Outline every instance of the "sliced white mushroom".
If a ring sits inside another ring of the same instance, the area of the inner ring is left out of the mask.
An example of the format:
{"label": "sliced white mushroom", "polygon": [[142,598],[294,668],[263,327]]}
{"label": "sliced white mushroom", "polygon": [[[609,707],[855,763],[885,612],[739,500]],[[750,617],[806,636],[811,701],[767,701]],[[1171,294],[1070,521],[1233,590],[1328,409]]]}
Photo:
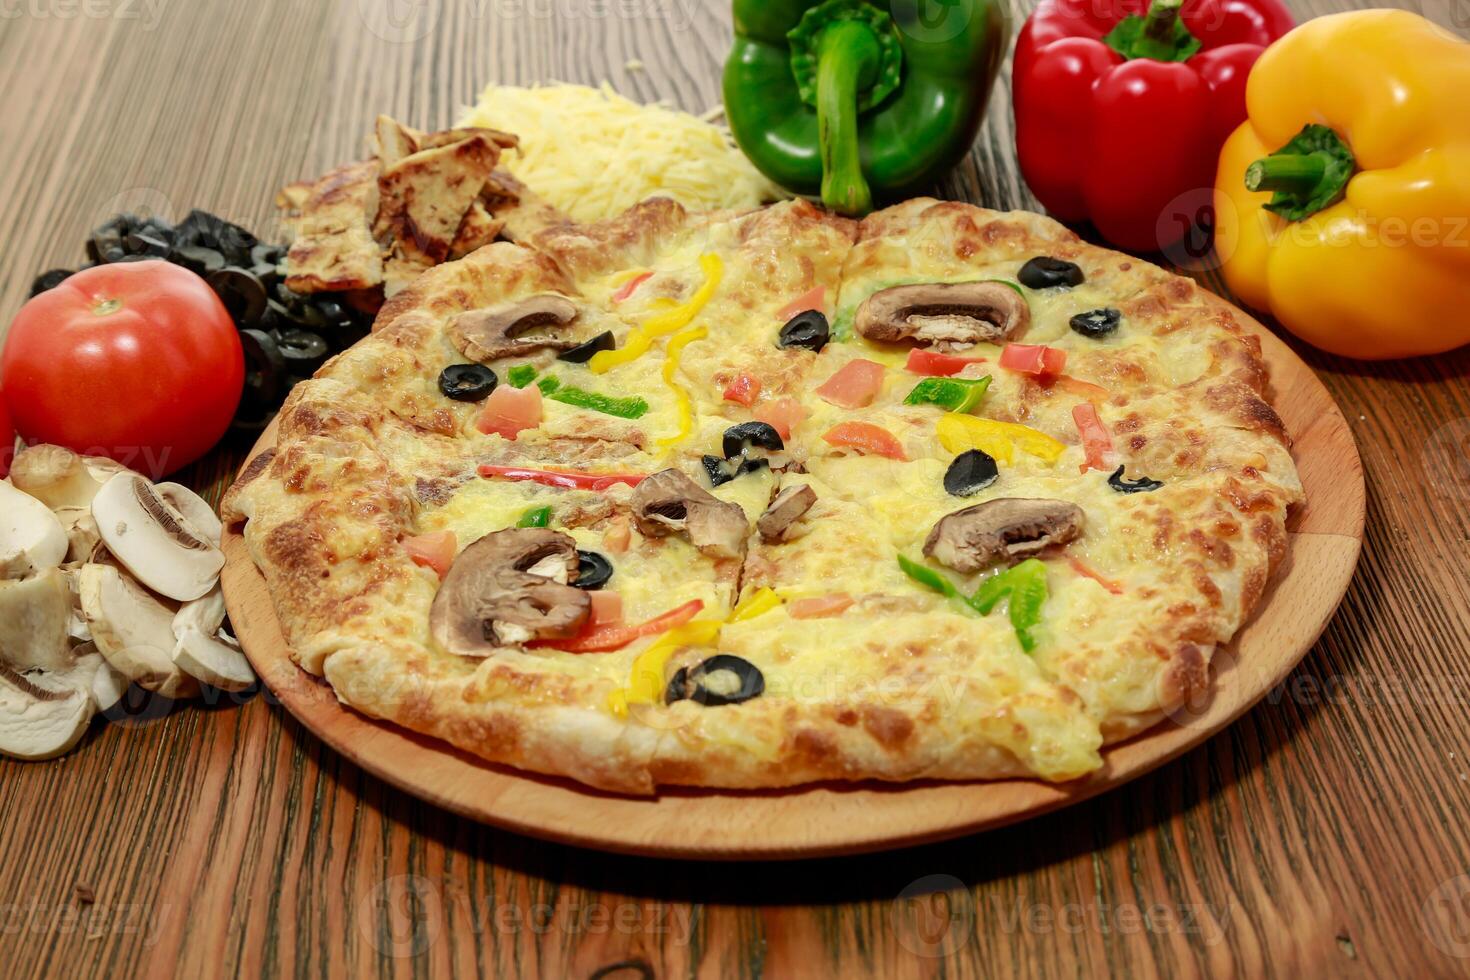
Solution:
{"label": "sliced white mushroom", "polygon": [[98,711],[112,711],[128,690],[128,680],[97,651],[97,645],[88,642],[71,651],[77,662],[72,672],[87,677],[87,689]]}
{"label": "sliced white mushroom", "polygon": [[115,473],[125,469],[122,465],[103,458],[84,458],[64,447],[53,445],[39,445],[25,449],[16,456],[12,465],[11,478],[17,488],[36,498],[55,511],[65,508],[88,508],[103,484]]}
{"label": "sliced white mushroom", "polygon": [[96,646],[107,662],[129,680],[148,690],[173,698],[193,697],[198,693],[197,680],[173,663],[171,652],[176,644],[172,625],[175,613],[115,567],[89,563],[78,571],[79,598]]}
{"label": "sliced white mushroom", "polygon": [[173,662],[195,678],[221,690],[236,691],[247,689],[255,683],[255,674],[236,641],[220,630],[226,613],[222,592],[217,588],[204,598],[183,604],[173,621],[173,630],[176,640],[172,653]]}
{"label": "sliced white mushroom", "polygon": [[67,682],[70,675],[23,674],[0,662],[0,754],[26,760],[42,760],[54,758],[70,750],[84,735],[96,709],[88,690]]}
{"label": "sliced white mushroom", "polygon": [[191,490],[177,483],[160,483],[155,485],[158,492],[175,510],[181,514],[189,525],[211,544],[218,545],[223,535],[223,524],[212,506]]}
{"label": "sliced white mushroom", "polygon": [[125,472],[110,479],[93,500],[92,511],[98,530],[108,549],[137,580],[159,594],[178,601],[198,600],[214,587],[224,563],[224,554],[189,523],[144,477]]}
{"label": "sliced white mushroom", "polygon": [[172,653],[172,659],[176,665],[193,677],[216,688],[227,691],[245,691],[254,684],[256,679],[252,668],[238,646],[228,642],[226,634],[209,635],[190,628],[180,635]]}
{"label": "sliced white mushroom", "polygon": [[53,568],[24,580],[0,582],[0,660],[21,673],[30,669],[63,670],[72,664],[70,633],[73,609],[71,590],[66,575],[59,569]]}
{"label": "sliced white mushroom", "polygon": [[42,572],[59,567],[65,558],[68,547],[67,535],[60,522],[44,503],[17,488],[7,481],[0,480],[0,567],[6,571],[6,577],[15,577]]}
{"label": "sliced white mushroom", "polygon": [[89,507],[65,507],[53,510],[67,534],[69,546],[66,558],[66,563],[86,563],[96,559],[98,550],[103,547],[101,537]]}

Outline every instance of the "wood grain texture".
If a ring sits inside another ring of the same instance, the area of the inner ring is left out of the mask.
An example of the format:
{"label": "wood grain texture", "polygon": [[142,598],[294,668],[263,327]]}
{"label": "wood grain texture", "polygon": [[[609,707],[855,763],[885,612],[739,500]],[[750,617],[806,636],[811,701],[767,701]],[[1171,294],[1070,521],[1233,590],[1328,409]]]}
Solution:
{"label": "wood grain texture", "polygon": [[[853,854],[942,840],[1031,818],[1120,786],[1181,754],[1226,727],[1287,676],[1317,640],[1347,590],[1359,558],[1364,516],[1364,487],[1358,455],[1345,419],[1311,369],[1262,326],[1237,310],[1234,315],[1259,337],[1271,379],[1269,395],[1294,439],[1293,451],[1308,502],[1289,517],[1290,552],[1245,628],[1212,659],[1214,686],[1210,697],[1173,711],[1168,722],[1105,753],[1103,768],[1090,778],[1061,786],[1030,780],[920,785],[837,785],[768,792],[668,791],[650,799],[595,792],[570,780],[545,778],[485,763],[448,745],[372,719],[340,704],[329,685],[301,670],[291,660],[270,592],[237,525],[226,529],[223,542],[227,563],[222,578],[231,624],[263,683],[292,716],[339,753],[391,784],[466,817],[535,837],[634,855],[729,860],[786,859]],[[277,445],[274,425],[248,454],[251,459]]]}
{"label": "wood grain texture", "polygon": [[[588,977],[616,963],[636,964],[605,976],[921,976],[1462,975],[1470,964],[1469,878],[1470,612],[1470,350],[1420,361],[1363,366],[1294,345],[1345,410],[1369,480],[1364,558],[1341,611],[1299,669],[1241,721],[1194,751],[1117,792],[1009,829],[891,854],[793,864],[716,865],[607,856],[490,830],[393,790],[330,751],[263,695],[96,727],[73,756],[45,765],[0,764],[0,947],[7,975],[534,975]],[[36,271],[79,261],[83,234],[121,205],[146,204],[176,216],[197,203],[269,232],[274,189],[357,153],[378,110],[428,126],[443,126],[484,81],[609,80],[628,93],[700,110],[716,100],[729,16],[719,0],[397,0],[398,34],[372,19],[386,0],[104,2],[0,1],[0,237],[0,322],[14,315]],[[973,154],[939,191],[992,207],[1035,206],[1015,170],[1005,72]],[[1462,35],[1470,26],[1467,0],[1441,0],[1415,8]],[[244,452],[241,446],[198,465],[188,479],[215,489]],[[1360,0],[1298,0],[1302,18],[1356,5]]]}

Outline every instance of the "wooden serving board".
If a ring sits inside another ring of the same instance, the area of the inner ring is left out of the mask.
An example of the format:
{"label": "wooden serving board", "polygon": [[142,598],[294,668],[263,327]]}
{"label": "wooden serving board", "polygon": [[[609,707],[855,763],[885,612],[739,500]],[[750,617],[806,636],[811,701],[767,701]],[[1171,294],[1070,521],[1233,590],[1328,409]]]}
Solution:
{"label": "wooden serving board", "polygon": [[[1253,617],[1231,643],[1215,651],[1213,692],[1205,704],[1189,705],[1156,728],[1106,751],[1104,768],[1085,779],[1061,786],[1034,781],[827,784],[776,791],[666,790],[653,799],[622,796],[481,761],[442,742],[372,719],[340,704],[327,683],[300,670],[290,658],[264,580],[249,555],[239,527],[226,528],[223,544],[228,561],[222,577],[230,618],[254,667],[285,709],[328,745],[388,783],[470,819],[553,841],[638,855],[711,859],[784,859],[864,852],[930,842],[1012,823],[1094,796],[1173,759],[1230,724],[1285,678],[1317,640],[1346,592],[1362,545],[1365,495],[1361,464],[1349,427],[1328,392],[1304,362],[1258,322],[1231,306],[1239,320],[1259,336],[1272,381],[1267,396],[1286,422],[1308,503],[1288,520],[1290,551]],[[251,457],[274,442],[274,427],[265,433]]]}

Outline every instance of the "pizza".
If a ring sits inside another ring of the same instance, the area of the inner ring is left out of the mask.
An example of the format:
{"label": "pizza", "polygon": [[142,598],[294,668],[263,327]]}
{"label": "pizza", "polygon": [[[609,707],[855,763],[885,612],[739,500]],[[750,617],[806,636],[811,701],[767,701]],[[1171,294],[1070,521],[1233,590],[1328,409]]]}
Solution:
{"label": "pizza", "polygon": [[370,335],[294,390],[280,414],[275,446],[249,462],[225,501],[267,583],[296,664],[330,683],[343,704],[499,763],[626,793],[655,793],[660,786],[773,787],[829,780],[1080,779],[1102,766],[1102,746],[1132,736],[1208,690],[1211,654],[1241,627],[1287,549],[1286,513],[1303,499],[1282,422],[1263,396],[1267,379],[1257,340],[1195,284],[1129,256],[1091,246],[1044,216],[914,199],[853,222],[796,200],[745,213],[694,213],[656,198],[598,225],[550,225],[521,243],[497,242],[430,269],[385,303]]}

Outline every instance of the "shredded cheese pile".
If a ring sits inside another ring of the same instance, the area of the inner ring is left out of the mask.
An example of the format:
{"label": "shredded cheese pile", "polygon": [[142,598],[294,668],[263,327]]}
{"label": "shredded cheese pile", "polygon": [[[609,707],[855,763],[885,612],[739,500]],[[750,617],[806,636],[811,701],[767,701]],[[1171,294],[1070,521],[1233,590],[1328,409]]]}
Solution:
{"label": "shredded cheese pile", "polygon": [[734,145],[726,129],[709,121],[659,104],[643,105],[619,95],[605,82],[598,88],[560,83],[530,88],[495,85],[485,88],[476,106],[466,112],[457,125],[489,127],[518,135],[522,146],[502,157],[502,164],[534,192],[581,223],[614,216],[652,195],[671,197],[691,210],[748,208],[790,196],[760,174]]}

